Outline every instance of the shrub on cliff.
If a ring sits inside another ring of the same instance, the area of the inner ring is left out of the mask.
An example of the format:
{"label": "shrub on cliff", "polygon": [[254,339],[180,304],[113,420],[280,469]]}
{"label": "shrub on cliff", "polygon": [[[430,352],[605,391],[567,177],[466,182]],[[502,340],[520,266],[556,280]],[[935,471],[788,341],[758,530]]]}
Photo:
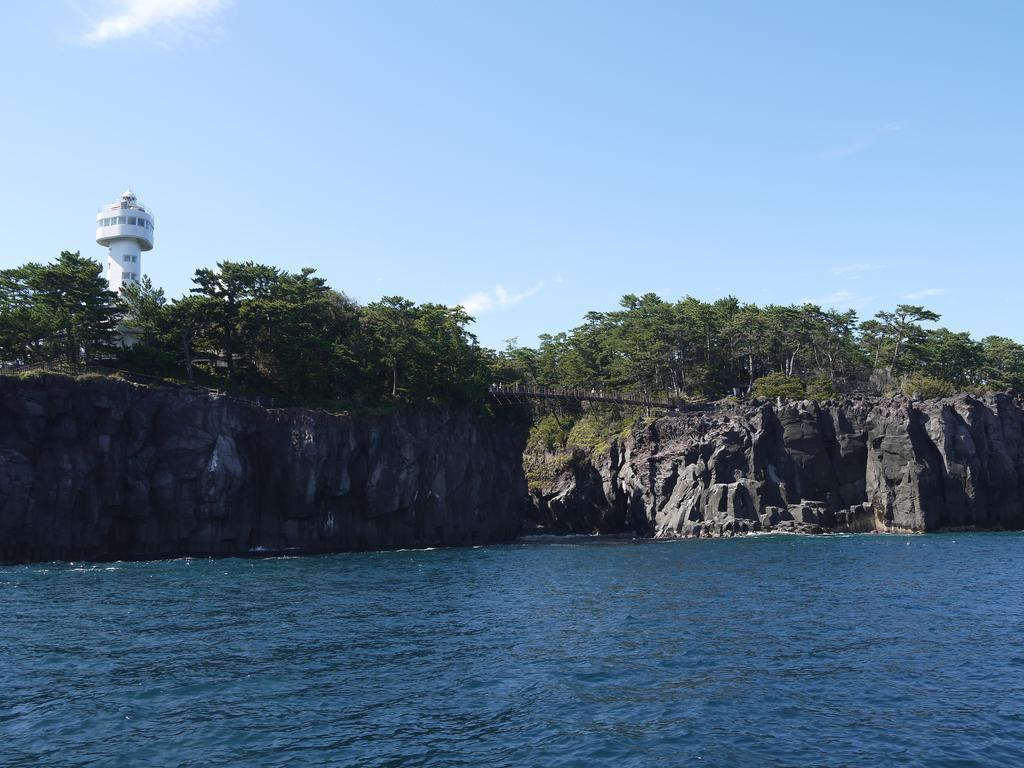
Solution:
{"label": "shrub on cliff", "polygon": [[548,414],[541,419],[532,427],[528,443],[532,449],[540,448],[548,452],[552,452],[565,447],[569,430],[567,426],[563,426],[553,414]]}
{"label": "shrub on cliff", "polygon": [[923,374],[914,374],[904,379],[901,388],[903,393],[909,397],[918,397],[926,399],[948,397],[954,394],[956,387],[952,384],[945,380]]}
{"label": "shrub on cliff", "polygon": [[836,397],[837,393],[833,381],[827,377],[819,377],[809,382],[807,386],[806,395],[808,398],[819,401],[829,400]]}
{"label": "shrub on cliff", "polygon": [[623,438],[631,432],[635,422],[642,411],[638,409],[597,406],[590,408],[574,425],[567,438],[567,447],[581,449],[593,456],[606,452],[616,438]]}
{"label": "shrub on cliff", "polygon": [[798,378],[788,376],[780,371],[775,371],[755,380],[752,389],[754,396],[763,399],[787,398],[798,399],[805,397],[805,386]]}

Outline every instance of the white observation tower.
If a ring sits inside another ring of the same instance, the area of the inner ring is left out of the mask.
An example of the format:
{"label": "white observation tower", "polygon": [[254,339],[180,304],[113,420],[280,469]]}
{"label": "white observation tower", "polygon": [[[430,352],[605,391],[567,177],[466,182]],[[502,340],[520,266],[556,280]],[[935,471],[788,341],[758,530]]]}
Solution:
{"label": "white observation tower", "polygon": [[96,240],[98,244],[109,247],[108,268],[108,288],[118,294],[124,284],[141,281],[141,252],[153,249],[154,225],[153,216],[137,199],[130,187],[118,201],[101,209],[97,216]]}

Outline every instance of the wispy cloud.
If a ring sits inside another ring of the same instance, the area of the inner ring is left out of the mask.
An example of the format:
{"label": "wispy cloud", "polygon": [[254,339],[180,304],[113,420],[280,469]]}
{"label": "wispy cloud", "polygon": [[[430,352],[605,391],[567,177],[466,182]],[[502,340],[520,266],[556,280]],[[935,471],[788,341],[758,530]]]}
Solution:
{"label": "wispy cloud", "polygon": [[87,44],[96,45],[144,33],[160,31],[177,34],[199,30],[212,24],[216,16],[229,4],[230,0],[119,0],[114,3],[106,3],[103,10],[98,10],[92,26],[81,35],[81,40]]}
{"label": "wispy cloud", "polygon": [[907,299],[914,300],[945,294],[947,290],[943,288],[928,288],[904,294],[903,297]]}
{"label": "wispy cloud", "polygon": [[529,289],[519,293],[511,293],[499,284],[492,291],[479,291],[464,299],[460,303],[470,315],[479,315],[513,306],[535,295],[544,288],[545,283],[540,281]]}
{"label": "wispy cloud", "polygon": [[884,265],[868,264],[855,264],[851,265],[832,266],[828,271],[834,276],[855,279],[863,277],[868,274],[886,269]]}
{"label": "wispy cloud", "polygon": [[803,298],[800,303],[809,303],[828,308],[833,308],[860,309],[872,303],[876,298],[872,296],[866,296],[860,295],[848,290],[839,290],[829,295],[816,298]]}
{"label": "wispy cloud", "polygon": [[835,159],[848,157],[859,153],[867,149],[885,137],[905,130],[906,126],[903,122],[895,121],[890,121],[879,126],[870,132],[859,137],[847,143],[827,150],[821,153],[822,159]]}

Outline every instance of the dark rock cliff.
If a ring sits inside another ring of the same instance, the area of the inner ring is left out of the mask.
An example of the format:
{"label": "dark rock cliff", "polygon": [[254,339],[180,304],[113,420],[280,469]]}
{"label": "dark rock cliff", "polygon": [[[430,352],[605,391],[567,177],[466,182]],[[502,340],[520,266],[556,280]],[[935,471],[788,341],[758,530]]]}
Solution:
{"label": "dark rock cliff", "polygon": [[26,380],[0,376],[0,562],[18,562],[57,559],[124,559],[195,555],[229,555],[268,551],[326,552],[357,549],[464,545],[509,540],[519,532],[527,489],[520,461],[524,443],[516,430],[460,410],[430,409],[377,417],[348,417],[301,409],[267,410],[242,400],[191,391],[141,387],[113,380],[75,381],[57,376]]}
{"label": "dark rock cliff", "polygon": [[778,405],[712,407],[704,412],[668,416],[634,430],[630,437],[613,439],[607,451],[594,454],[578,452],[532,496],[534,504],[527,524],[537,531],[618,533],[630,531],[659,537],[728,535],[756,531],[933,531],[958,528],[1024,529],[1024,414],[1020,402],[1004,394],[980,398],[961,395],[954,398],[919,402],[899,398],[820,404],[807,401]]}

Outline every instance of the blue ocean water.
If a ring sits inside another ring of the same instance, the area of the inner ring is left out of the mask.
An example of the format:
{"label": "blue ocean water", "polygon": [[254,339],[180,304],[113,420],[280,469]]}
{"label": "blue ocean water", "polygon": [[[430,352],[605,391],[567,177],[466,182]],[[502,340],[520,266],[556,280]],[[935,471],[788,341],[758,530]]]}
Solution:
{"label": "blue ocean water", "polygon": [[715,541],[648,542],[571,540],[469,549],[337,555],[326,557],[39,565],[0,568],[0,765],[507,766],[919,766],[1024,765],[1024,535],[949,534],[938,536],[767,536]]}

